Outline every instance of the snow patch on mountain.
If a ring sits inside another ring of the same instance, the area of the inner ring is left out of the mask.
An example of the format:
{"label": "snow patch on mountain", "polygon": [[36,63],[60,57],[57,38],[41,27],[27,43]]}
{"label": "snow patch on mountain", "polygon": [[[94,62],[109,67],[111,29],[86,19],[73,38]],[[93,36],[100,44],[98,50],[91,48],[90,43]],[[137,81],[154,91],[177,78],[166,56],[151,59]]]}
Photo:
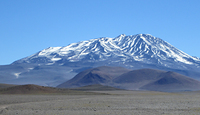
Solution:
{"label": "snow patch on mountain", "polygon": [[22,72],[17,72],[19,73],[15,73],[13,74],[17,77],[15,78],[19,78],[19,77],[21,73]]}

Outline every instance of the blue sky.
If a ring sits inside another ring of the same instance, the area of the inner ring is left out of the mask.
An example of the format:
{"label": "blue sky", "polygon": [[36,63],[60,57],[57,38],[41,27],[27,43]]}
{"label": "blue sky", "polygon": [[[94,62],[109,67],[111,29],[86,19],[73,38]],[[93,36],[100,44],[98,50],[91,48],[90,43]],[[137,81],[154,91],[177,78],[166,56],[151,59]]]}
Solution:
{"label": "blue sky", "polygon": [[48,47],[65,46],[71,43],[87,40],[100,37],[116,37],[121,34],[132,35],[143,33],[152,35],[160,38],[186,53],[190,55],[200,57],[200,16],[200,0],[0,0],[0,65],[9,64],[17,60],[35,53]]}

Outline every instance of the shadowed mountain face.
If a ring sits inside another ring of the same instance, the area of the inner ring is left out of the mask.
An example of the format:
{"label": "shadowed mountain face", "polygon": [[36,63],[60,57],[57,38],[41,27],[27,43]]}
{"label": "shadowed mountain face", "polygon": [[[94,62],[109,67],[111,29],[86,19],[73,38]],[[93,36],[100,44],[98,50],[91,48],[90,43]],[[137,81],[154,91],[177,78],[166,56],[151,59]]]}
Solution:
{"label": "shadowed mountain face", "polygon": [[65,82],[58,86],[58,87],[67,88],[71,88],[84,86],[96,84],[100,84],[124,89],[133,90],[145,90],[164,91],[168,92],[181,91],[189,90],[193,91],[196,90],[200,90],[200,82],[191,78],[185,76],[174,72],[151,69],[147,69],[131,70],[133,71],[124,68],[103,66],[103,67],[94,68],[92,69],[86,70],[80,73],[76,76],[70,80]]}

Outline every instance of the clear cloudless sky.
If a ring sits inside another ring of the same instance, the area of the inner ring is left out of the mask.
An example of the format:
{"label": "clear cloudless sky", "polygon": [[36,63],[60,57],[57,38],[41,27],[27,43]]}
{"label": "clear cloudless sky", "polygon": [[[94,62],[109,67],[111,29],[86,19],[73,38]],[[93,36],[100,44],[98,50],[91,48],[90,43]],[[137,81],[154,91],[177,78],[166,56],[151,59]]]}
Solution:
{"label": "clear cloudless sky", "polygon": [[116,37],[121,34],[132,35],[143,33],[152,35],[160,38],[186,53],[190,55],[200,57],[200,0],[0,0],[0,65],[10,64],[17,60],[31,55],[39,51],[49,47],[66,46],[71,43],[102,37]]}

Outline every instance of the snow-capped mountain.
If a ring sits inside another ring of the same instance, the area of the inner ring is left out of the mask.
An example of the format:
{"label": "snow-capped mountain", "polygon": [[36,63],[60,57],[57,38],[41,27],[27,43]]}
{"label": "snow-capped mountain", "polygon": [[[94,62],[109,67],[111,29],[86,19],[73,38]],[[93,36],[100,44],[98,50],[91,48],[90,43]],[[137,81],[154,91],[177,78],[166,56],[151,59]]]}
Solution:
{"label": "snow-capped mountain", "polygon": [[21,84],[34,84],[41,85],[56,86],[70,79],[80,72],[87,69],[96,67],[101,66],[119,66],[134,70],[135,69],[150,68],[154,69],[158,69],[168,71],[173,71],[190,77],[196,79],[200,80],[200,59],[196,57],[193,57],[179,50],[173,46],[159,38],[153,36],[148,34],[143,34],[131,35],[127,36],[123,34],[113,38],[104,37],[70,44],[64,47],[50,47],[30,56],[19,60],[9,65],[0,66],[0,83]]}
{"label": "snow-capped mountain", "polygon": [[173,46],[159,38],[153,36],[148,34],[140,34],[127,36],[123,34],[115,38],[102,37],[102,38],[93,39],[76,43],[73,43],[67,46],[63,47],[50,47],[39,52],[33,55],[20,60],[13,63],[37,63],[41,64],[50,65],[55,64],[64,65],[71,62],[86,62],[95,63],[100,62],[105,65],[112,64],[116,65],[117,64],[122,64],[127,67],[133,67],[135,62],[141,62],[141,63],[154,65],[168,67],[166,68],[181,69],[187,69],[192,67],[197,68],[200,66],[200,59],[191,56],[179,50]]}

